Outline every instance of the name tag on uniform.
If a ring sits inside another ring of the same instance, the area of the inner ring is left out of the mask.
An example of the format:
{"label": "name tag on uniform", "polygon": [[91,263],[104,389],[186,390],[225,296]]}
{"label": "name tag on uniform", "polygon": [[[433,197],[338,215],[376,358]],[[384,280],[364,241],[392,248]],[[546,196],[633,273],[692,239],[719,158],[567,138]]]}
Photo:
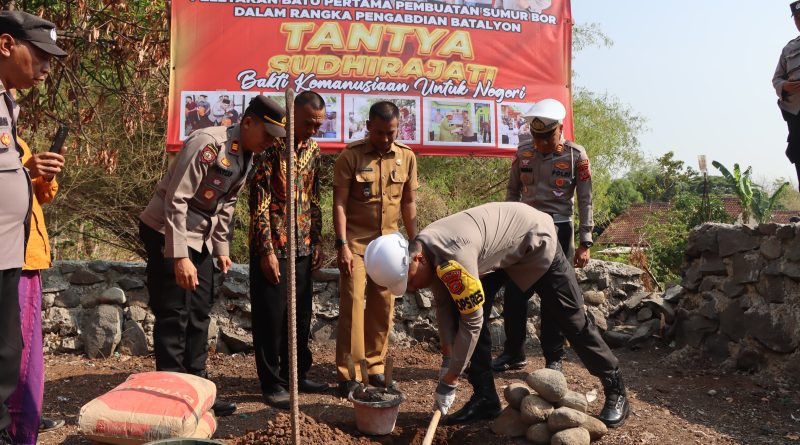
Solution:
{"label": "name tag on uniform", "polygon": [[373,168],[371,167],[365,167],[357,169],[358,172],[372,172],[373,170]]}
{"label": "name tag on uniform", "polygon": [[215,164],[213,167],[215,171],[222,175],[227,177],[231,177],[233,175],[233,171],[225,169]]}
{"label": "name tag on uniform", "polygon": [[528,168],[520,168],[521,172],[528,173],[530,173],[534,170],[530,167],[526,167]]}

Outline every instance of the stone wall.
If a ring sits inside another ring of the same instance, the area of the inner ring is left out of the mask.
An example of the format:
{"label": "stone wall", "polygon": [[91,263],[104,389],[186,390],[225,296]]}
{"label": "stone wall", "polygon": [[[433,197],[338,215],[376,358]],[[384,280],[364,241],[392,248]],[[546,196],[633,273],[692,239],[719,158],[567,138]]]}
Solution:
{"label": "stone wall", "polygon": [[800,225],[763,224],[755,227],[737,225],[707,224],[694,230],[688,239],[683,277],[684,290],[679,297],[675,338],[678,344],[701,352],[705,356],[731,368],[750,372],[764,370],[788,376],[800,376],[800,235]]}
{"label": "stone wall", "polygon": [[[114,354],[147,355],[152,349],[152,334],[154,318],[149,308],[144,263],[96,262],[63,261],[43,273],[43,324],[46,351],[84,353],[91,357],[106,357]],[[209,331],[209,345],[212,350],[228,353],[245,352],[252,349],[252,324],[247,265],[235,265],[225,278],[215,274],[216,297],[211,314],[212,319]],[[578,271],[578,279],[584,291],[588,311],[605,332],[608,323],[605,318],[620,312],[620,308],[637,307],[651,294],[644,291],[640,278],[643,271],[627,265],[592,260],[586,268]],[[428,289],[397,297],[395,304],[394,327],[389,339],[395,343],[438,342],[433,297]],[[312,340],[320,343],[335,342],[339,303],[338,290],[338,270],[323,269],[314,273],[314,315],[311,328]],[[501,346],[505,338],[502,322],[502,294],[492,309],[491,329],[495,346]],[[538,344],[539,300],[535,295],[529,302],[528,342],[533,345]],[[612,332],[618,323],[612,320]]]}

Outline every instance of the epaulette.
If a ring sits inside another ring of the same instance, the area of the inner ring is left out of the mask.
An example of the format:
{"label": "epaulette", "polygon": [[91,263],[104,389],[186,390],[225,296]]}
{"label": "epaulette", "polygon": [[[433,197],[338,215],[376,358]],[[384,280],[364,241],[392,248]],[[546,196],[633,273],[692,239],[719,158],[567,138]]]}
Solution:
{"label": "epaulette", "polygon": [[363,145],[367,145],[367,139],[365,138],[363,139],[357,140],[350,143],[346,145],[345,149],[351,149],[358,148]]}
{"label": "epaulette", "polygon": [[535,148],[532,140],[530,140],[519,144],[518,148],[518,152],[525,150],[531,149]]}
{"label": "epaulette", "polygon": [[408,146],[400,142],[394,141],[394,144],[401,148],[408,150],[410,150],[412,149]]}

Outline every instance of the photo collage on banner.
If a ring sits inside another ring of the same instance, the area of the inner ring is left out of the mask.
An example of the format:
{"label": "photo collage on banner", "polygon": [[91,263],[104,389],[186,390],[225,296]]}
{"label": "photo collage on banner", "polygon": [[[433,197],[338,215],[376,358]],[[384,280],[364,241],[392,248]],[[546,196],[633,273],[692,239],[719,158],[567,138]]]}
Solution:
{"label": "photo collage on banner", "polygon": [[[259,94],[267,96],[281,105],[285,107],[285,95],[281,93],[267,92],[217,91],[184,91],[181,95],[184,106],[184,111],[181,118],[181,130],[180,139],[184,140],[195,130],[215,126],[228,126],[240,122],[245,110],[251,99]],[[341,142],[341,94],[323,94],[322,95],[326,105],[326,116],[320,130],[315,136],[318,141],[329,142]]]}
{"label": "photo collage on banner", "polygon": [[424,140],[424,144],[435,145],[457,145],[462,144],[491,146],[495,144],[494,123],[494,101],[466,101],[454,99],[426,98],[424,102],[425,128],[427,129]]}
{"label": "photo collage on banner", "polygon": [[398,107],[400,114],[398,125],[397,141],[407,144],[420,144],[420,98],[411,96],[394,96],[380,97],[365,95],[345,95],[344,112],[346,118],[344,139],[347,143],[365,138],[368,134],[366,124],[369,118],[369,109],[375,103],[385,100],[392,102]]}
{"label": "photo collage on banner", "polygon": [[532,107],[533,103],[516,103],[508,102],[500,105],[499,107],[498,126],[499,146],[505,148],[516,148],[522,143],[527,142],[532,140],[529,126],[524,118],[527,111]]}

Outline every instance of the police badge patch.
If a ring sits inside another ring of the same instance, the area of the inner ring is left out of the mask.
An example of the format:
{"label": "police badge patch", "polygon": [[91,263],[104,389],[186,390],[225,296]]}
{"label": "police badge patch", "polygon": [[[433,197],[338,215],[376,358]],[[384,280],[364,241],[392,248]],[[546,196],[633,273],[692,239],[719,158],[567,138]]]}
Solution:
{"label": "police badge patch", "polygon": [[9,146],[11,142],[11,137],[9,133],[5,133],[5,132],[1,135],[0,136],[0,143],[1,143],[6,146]]}
{"label": "police badge patch", "polygon": [[578,164],[578,179],[582,181],[586,181],[591,178],[591,174],[589,162],[588,160],[581,160]]}
{"label": "police badge patch", "polygon": [[213,145],[209,144],[204,147],[201,151],[199,156],[201,163],[206,164],[210,164],[214,162],[217,157],[217,153],[216,149]]}
{"label": "police badge patch", "polygon": [[210,200],[214,198],[216,194],[212,189],[205,189],[203,193],[203,198],[206,200]]}

